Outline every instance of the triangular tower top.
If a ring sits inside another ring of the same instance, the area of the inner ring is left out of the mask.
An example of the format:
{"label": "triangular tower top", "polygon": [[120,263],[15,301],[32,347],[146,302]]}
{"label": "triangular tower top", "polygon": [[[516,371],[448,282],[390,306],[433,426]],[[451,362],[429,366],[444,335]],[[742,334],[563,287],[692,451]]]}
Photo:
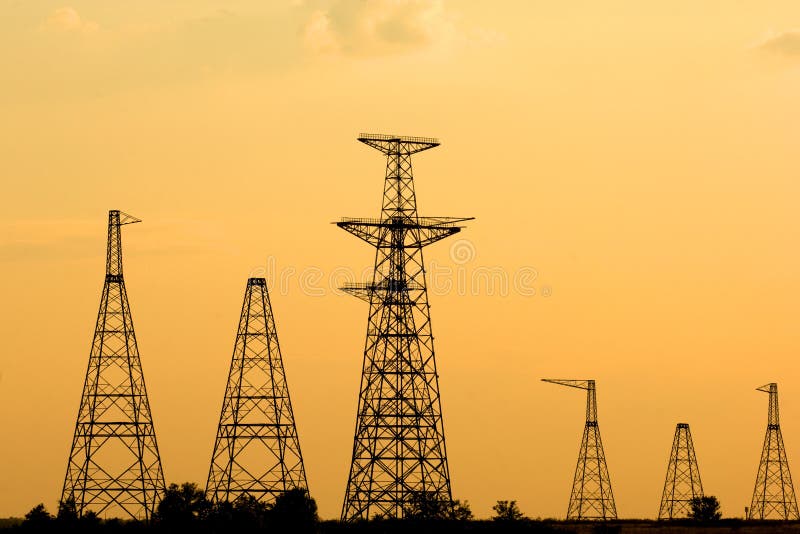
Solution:
{"label": "triangular tower top", "polygon": [[659,510],[658,519],[675,519],[686,518],[691,510],[691,499],[703,496],[703,489],[697,459],[688,423],[677,423],[670,455],[663,493]]}
{"label": "triangular tower top", "polygon": [[247,283],[209,474],[206,489],[208,498],[214,502],[233,501],[245,495],[264,502],[272,502],[279,494],[292,489],[307,489],[306,476],[274,320],[265,278],[250,278]]}

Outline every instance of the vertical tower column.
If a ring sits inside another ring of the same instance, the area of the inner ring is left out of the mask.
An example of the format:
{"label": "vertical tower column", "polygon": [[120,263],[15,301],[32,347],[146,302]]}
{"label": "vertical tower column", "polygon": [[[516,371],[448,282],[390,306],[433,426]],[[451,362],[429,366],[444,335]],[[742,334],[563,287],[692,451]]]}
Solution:
{"label": "vertical tower column", "polygon": [[422,248],[460,231],[458,224],[470,218],[418,217],[411,162],[412,154],[438,146],[437,139],[362,134],[358,140],[386,154],[387,160],[381,214],[379,219],[343,219],[336,224],[376,248],[374,272],[371,283],[349,285],[342,289],[370,303],[352,458],[341,518],[346,521],[379,517],[404,517],[411,503],[424,499],[450,503],[452,499],[427,293]]}
{"label": "vertical tower column", "polygon": [[699,470],[689,426],[685,423],[677,423],[670,455],[664,488],[658,514],[658,519],[675,519],[686,518],[691,510],[691,499],[704,496]]}
{"label": "vertical tower column", "polygon": [[245,494],[263,502],[273,502],[278,495],[290,489],[307,489],[307,481],[272,310],[265,278],[250,278],[247,283],[241,314],[206,487],[207,496],[213,502],[234,501]]}
{"label": "vertical tower column", "polygon": [[546,382],[586,390],[587,394],[586,420],[568,507],[567,519],[599,519],[604,520],[617,518],[616,509],[597,419],[596,389],[594,380],[542,379]]}
{"label": "vertical tower column", "polygon": [[769,394],[768,417],[768,423],[751,504],[748,514],[748,519],[771,519],[794,520],[800,519],[790,471],[779,422],[778,395],[778,387],[776,383],[770,383],[756,389]]}
{"label": "vertical tower column", "polygon": [[123,276],[122,261],[121,227],[141,220],[113,209],[109,214],[105,281],[92,346],[61,498],[63,505],[74,505],[79,515],[89,510],[106,517],[122,517],[149,520],[165,489],[164,478]]}

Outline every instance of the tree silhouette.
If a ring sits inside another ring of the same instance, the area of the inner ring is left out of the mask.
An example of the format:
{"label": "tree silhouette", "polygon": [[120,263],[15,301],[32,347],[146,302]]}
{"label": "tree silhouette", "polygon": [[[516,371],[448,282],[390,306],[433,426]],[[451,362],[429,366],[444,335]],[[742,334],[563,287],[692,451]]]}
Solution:
{"label": "tree silhouette", "polygon": [[208,516],[211,507],[205,496],[204,492],[195,483],[186,482],[179,486],[173,483],[166,490],[164,496],[158,506],[154,518],[157,522],[168,525],[186,525],[204,519]]}
{"label": "tree silhouette", "polygon": [[718,500],[715,496],[704,496],[692,498],[690,502],[691,510],[689,513],[689,518],[699,521],[707,522],[708,521],[715,521],[721,519],[720,504]]}
{"label": "tree silhouette", "polygon": [[103,522],[97,514],[97,513],[91,510],[87,510],[82,514],[78,513],[75,501],[71,496],[65,500],[59,502],[57,514],[55,518],[55,523],[57,526],[57,530],[61,532],[68,531],[85,532],[98,529]]}
{"label": "tree silhouette", "polygon": [[73,497],[66,498],[66,500],[59,502],[57,515],[56,517],[59,522],[70,523],[77,522],[78,518],[77,506]]}
{"label": "tree silhouette", "polygon": [[509,500],[498,500],[496,504],[492,508],[495,512],[495,516],[491,519],[499,521],[514,521],[523,519],[524,515],[518,507],[515,500],[507,501]]}
{"label": "tree silhouette", "polygon": [[461,521],[465,521],[473,519],[473,514],[469,505],[468,501],[453,500],[450,504],[450,511],[448,519],[456,520]]}
{"label": "tree silhouette", "polygon": [[269,520],[270,507],[266,504],[247,494],[243,494],[233,502],[224,501],[212,505],[207,514],[207,523],[214,532],[259,532],[264,530]]}
{"label": "tree silhouette", "polygon": [[429,492],[421,492],[413,493],[403,509],[405,518],[414,520],[443,519],[446,517],[448,502],[440,498],[437,493]]}
{"label": "tree silhouette", "polygon": [[411,497],[408,504],[404,508],[404,515],[405,519],[420,520],[467,520],[472,519],[473,515],[467,501],[451,500],[441,499],[438,494],[431,492],[416,492]]}
{"label": "tree silhouette", "polygon": [[25,516],[22,524],[23,528],[30,530],[42,530],[52,523],[53,517],[46,509],[43,503],[40,503],[30,510]]}
{"label": "tree silhouette", "polygon": [[310,497],[306,489],[294,488],[286,491],[279,495],[269,509],[268,517],[270,525],[280,532],[288,532],[307,533],[315,531],[319,522],[316,501]]}

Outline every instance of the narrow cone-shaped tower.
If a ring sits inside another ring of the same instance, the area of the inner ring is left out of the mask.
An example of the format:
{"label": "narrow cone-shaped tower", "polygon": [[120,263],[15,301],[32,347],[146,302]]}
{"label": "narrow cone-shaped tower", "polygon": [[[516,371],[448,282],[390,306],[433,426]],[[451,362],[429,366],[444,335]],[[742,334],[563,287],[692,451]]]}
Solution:
{"label": "narrow cone-shaped tower", "polygon": [[274,320],[265,278],[250,278],[247,283],[230,369],[217,432],[206,489],[207,497],[213,502],[234,501],[245,494],[263,502],[272,502],[279,494],[292,489],[307,489],[307,482]]}
{"label": "narrow cone-shaped tower", "polygon": [[691,509],[691,499],[703,496],[703,489],[689,425],[685,423],[678,423],[676,429],[671,450],[663,492],[658,515],[658,519],[674,519],[687,518]]}
{"label": "narrow cone-shaped tower", "polygon": [[769,394],[768,423],[754,491],[748,514],[748,519],[771,519],[794,520],[800,519],[788,461],[785,450],[779,420],[778,395],[778,388],[776,383],[770,383],[756,389]]}
{"label": "narrow cone-shaped tower", "polygon": [[567,519],[584,520],[605,520],[617,518],[616,508],[597,420],[597,406],[595,380],[542,379],[543,381],[580,389],[587,390],[586,421],[568,507]]}
{"label": "narrow cone-shaped tower", "polygon": [[122,261],[121,226],[141,221],[116,209],[109,212],[106,276],[83,390],[61,500],[64,505],[74,505],[79,515],[90,510],[103,517],[118,517],[150,520],[165,488],[163,473],[123,276]]}

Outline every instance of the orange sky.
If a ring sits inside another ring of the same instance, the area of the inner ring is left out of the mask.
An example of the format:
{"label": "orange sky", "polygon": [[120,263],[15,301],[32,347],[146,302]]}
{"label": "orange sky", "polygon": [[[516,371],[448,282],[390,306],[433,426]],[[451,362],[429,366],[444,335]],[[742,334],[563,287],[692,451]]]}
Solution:
{"label": "orange sky", "polygon": [[[99,0],[0,2],[0,174],[3,178],[0,255],[0,516],[20,515],[42,500],[53,510],[61,488],[102,283],[107,209],[121,209],[145,220],[124,230],[126,279],[167,482],[205,482],[245,281],[268,272],[273,304],[312,494],[326,519],[339,516],[349,464],[367,312],[365,303],[333,292],[329,281],[348,268],[359,273],[372,264],[373,251],[329,223],[343,216],[377,216],[385,165],[379,154],[354,141],[360,130],[440,137],[443,146],[415,157],[420,214],[476,217],[464,234],[426,250],[426,260],[442,269],[441,287],[430,294],[454,497],[468,500],[477,516],[488,517],[496,499],[515,499],[530,517],[564,517],[582,428],[583,394],[538,382],[543,377],[597,379],[600,425],[620,517],[655,517],[675,423],[690,422],[705,489],[720,498],[725,515],[740,515],[749,503],[766,422],[767,397],[754,388],[779,381],[784,435],[791,465],[800,470],[800,387],[798,376],[800,289],[797,158],[800,74],[800,5],[796,1],[542,2],[250,0],[185,2],[144,0],[132,5]],[[537,272],[526,283],[536,294],[457,284],[489,270],[510,277]],[[463,259],[453,245],[458,239],[471,255]]]}

